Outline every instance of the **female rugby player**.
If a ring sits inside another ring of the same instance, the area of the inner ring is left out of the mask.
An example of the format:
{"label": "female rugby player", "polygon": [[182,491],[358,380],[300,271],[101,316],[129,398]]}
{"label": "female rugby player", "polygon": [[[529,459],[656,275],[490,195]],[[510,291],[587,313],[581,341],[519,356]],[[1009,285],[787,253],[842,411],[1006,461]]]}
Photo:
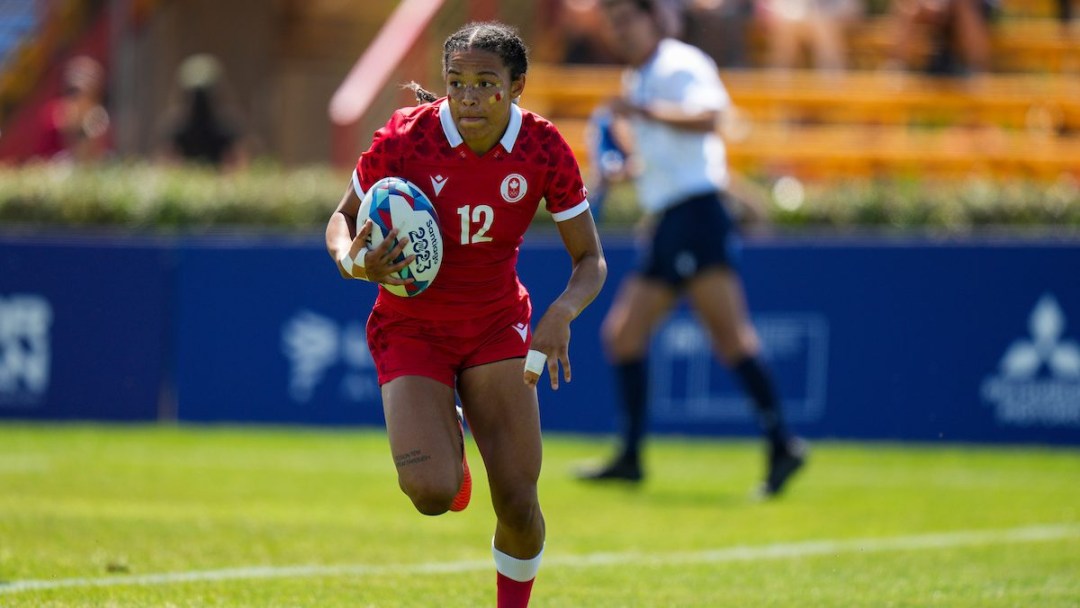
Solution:
{"label": "female rugby player", "polygon": [[[496,523],[492,545],[497,574],[498,607],[526,607],[544,547],[545,524],[536,493],[542,453],[536,382],[545,365],[553,388],[557,388],[560,365],[566,382],[572,377],[569,356],[570,324],[598,293],[606,277],[606,265],[577,162],[565,140],[551,123],[514,103],[526,88],[527,48],[513,29],[497,22],[466,25],[446,40],[442,58],[447,96],[438,99],[416,86],[421,105],[396,111],[359,159],[350,186],[327,224],[326,247],[344,276],[378,283],[403,284],[394,274],[413,259],[395,262],[406,240],[385,239],[377,248],[365,248],[372,222],[355,217],[366,190],[381,178],[396,175],[422,187],[436,208],[443,234],[444,256],[439,274],[429,288],[413,298],[396,297],[381,287],[367,325],[367,340],[378,371],[388,436],[400,486],[419,512],[432,516],[467,506],[472,484],[464,458],[464,439],[455,407],[455,391],[487,470]],[[557,226],[572,264],[567,287],[532,327],[532,303],[515,270],[518,248],[542,198]]]}

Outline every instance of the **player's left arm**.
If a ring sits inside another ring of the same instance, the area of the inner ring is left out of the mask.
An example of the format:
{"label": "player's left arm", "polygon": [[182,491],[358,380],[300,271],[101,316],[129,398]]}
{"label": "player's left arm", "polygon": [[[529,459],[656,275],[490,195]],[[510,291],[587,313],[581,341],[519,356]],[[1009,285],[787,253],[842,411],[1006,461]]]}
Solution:
{"label": "player's left arm", "polygon": [[[559,366],[562,365],[564,381],[571,382],[571,369],[569,357],[570,324],[598,294],[606,279],[607,267],[598,232],[591,213],[587,209],[573,217],[558,222],[557,226],[565,247],[571,259],[572,271],[565,290],[548,308],[537,324],[533,333],[531,349],[545,354],[552,389],[557,390],[559,383]],[[526,384],[535,385],[540,375],[525,371]]]}

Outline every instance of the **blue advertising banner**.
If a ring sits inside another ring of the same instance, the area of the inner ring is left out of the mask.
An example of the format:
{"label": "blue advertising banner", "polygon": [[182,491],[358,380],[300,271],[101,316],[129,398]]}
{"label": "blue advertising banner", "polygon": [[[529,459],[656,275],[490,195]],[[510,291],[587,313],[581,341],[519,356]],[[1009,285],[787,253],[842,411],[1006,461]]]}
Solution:
{"label": "blue advertising banner", "polygon": [[341,279],[319,240],[235,239],[189,242],[180,247],[175,328],[177,338],[176,375],[179,419],[189,421],[332,424],[383,424],[377,376],[366,343],[364,326],[377,291],[372,284]]}
{"label": "blue advertising banner", "polygon": [[[319,238],[211,238],[168,241],[28,240],[0,239],[0,417],[135,420],[175,417],[183,421],[382,425],[379,390],[363,327],[377,290],[371,284],[340,279]],[[807,436],[863,439],[1080,444],[1080,242],[847,239],[758,239],[748,241],[741,263],[751,312],[789,420]],[[701,435],[753,435],[757,432],[746,396],[711,353],[710,342],[684,303],[659,327],[649,348],[651,427],[654,432]],[[604,237],[610,270],[608,286],[571,327],[572,382],[553,391],[541,381],[540,400],[545,430],[590,433],[611,433],[619,423],[613,378],[600,341],[600,326],[622,278],[636,263],[632,245],[626,237]],[[520,255],[519,271],[534,300],[535,321],[565,287],[571,263],[557,235],[532,233]]]}
{"label": "blue advertising banner", "polygon": [[162,379],[170,352],[165,328],[172,304],[171,263],[169,251],[158,243],[133,241],[112,245],[95,240],[81,240],[68,237],[26,239],[0,237],[0,418],[124,420],[157,420]]}
{"label": "blue advertising banner", "polygon": [[[945,441],[993,441],[1080,443],[1080,243],[1024,241],[813,240],[751,240],[743,255],[742,269],[751,311],[788,418],[801,433],[818,437]],[[729,373],[712,355],[709,339],[683,303],[657,331],[649,351],[651,429],[662,433],[743,435],[757,433],[749,404]],[[595,303],[574,323],[572,343],[573,383],[555,393],[541,384],[541,401],[546,429],[582,432],[612,432],[619,421],[613,381],[599,341],[599,326],[621,279],[635,262],[630,241],[608,239],[604,244],[610,268],[609,284]],[[557,243],[533,243],[521,253],[521,273],[539,310],[557,296],[566,281],[566,256]]]}
{"label": "blue advertising banner", "polygon": [[[815,436],[918,440],[1080,443],[1080,249],[1075,244],[885,242],[841,243],[761,242],[746,250],[744,267],[748,296],[767,360],[771,363],[789,417],[802,432]],[[677,432],[714,433],[753,432],[748,406],[726,372],[711,360],[707,340],[684,309],[659,330],[652,351],[652,397],[655,428]]]}

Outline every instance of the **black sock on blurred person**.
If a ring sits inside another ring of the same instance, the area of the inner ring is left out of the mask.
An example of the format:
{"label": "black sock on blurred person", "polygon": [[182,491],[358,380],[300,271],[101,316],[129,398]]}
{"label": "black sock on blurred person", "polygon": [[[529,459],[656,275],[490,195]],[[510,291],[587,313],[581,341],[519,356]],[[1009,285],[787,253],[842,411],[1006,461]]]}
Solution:
{"label": "black sock on blurred person", "polygon": [[619,457],[621,461],[637,465],[640,461],[640,446],[644,436],[647,418],[647,400],[648,396],[647,365],[645,358],[616,364],[615,371],[622,401],[623,413],[623,441],[622,452]]}
{"label": "black sock on blurred person", "polygon": [[772,381],[759,357],[751,356],[741,360],[732,368],[734,373],[738,377],[747,393],[749,394],[757,412],[760,426],[772,445],[774,450],[779,450],[785,446],[790,438],[784,423],[782,414]]}

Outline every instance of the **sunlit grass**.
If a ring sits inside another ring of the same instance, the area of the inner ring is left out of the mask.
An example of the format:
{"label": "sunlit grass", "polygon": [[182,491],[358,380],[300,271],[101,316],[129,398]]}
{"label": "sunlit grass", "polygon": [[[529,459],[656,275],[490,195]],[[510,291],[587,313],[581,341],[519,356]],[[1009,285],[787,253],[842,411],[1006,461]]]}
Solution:
{"label": "sunlit grass", "polygon": [[[607,455],[611,446],[598,438],[547,435],[541,497],[549,530],[545,560],[535,590],[533,606],[949,606],[1076,606],[1080,598],[1080,454],[1074,449],[835,443],[815,443],[810,465],[781,500],[761,504],[750,496],[762,466],[759,444],[747,441],[658,438],[648,447],[648,480],[640,487],[582,485],[569,473],[583,461]],[[384,434],[378,429],[315,430],[282,428],[35,425],[3,423],[0,436],[0,606],[494,606],[494,573],[489,551],[494,522],[481,463],[470,443],[476,489],[472,506],[463,513],[432,518],[418,515],[397,488]],[[321,570],[259,578],[181,581],[175,575],[241,568],[319,566]],[[888,548],[890,540],[972,531],[989,532],[989,542],[950,541],[929,548]],[[1052,526],[1048,539],[1009,541],[1000,534],[1034,526]],[[76,586],[10,591],[24,581],[67,582]],[[837,543],[835,551],[813,552],[817,542]],[[746,549],[746,558],[732,558],[735,547]],[[173,575],[150,581],[127,577]]]}

